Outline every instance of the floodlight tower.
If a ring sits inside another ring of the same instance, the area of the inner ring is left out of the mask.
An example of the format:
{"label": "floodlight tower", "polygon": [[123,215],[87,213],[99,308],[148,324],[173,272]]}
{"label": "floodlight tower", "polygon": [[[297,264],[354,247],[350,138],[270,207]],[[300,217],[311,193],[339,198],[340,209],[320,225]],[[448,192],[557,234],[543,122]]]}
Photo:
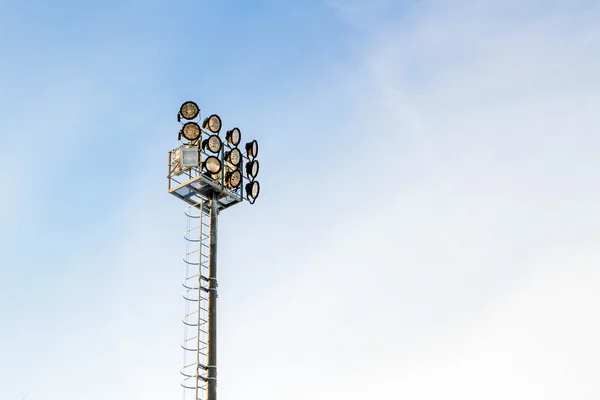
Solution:
{"label": "floodlight tower", "polygon": [[184,235],[186,242],[186,253],[184,257],[186,272],[183,282],[186,311],[183,319],[184,329],[184,338],[182,347],[184,351],[184,365],[181,370],[183,377],[184,399],[205,400],[216,400],[217,358],[217,258],[218,215],[221,211],[244,201],[254,204],[260,192],[260,185],[256,178],[259,172],[258,153],[258,144],[256,140],[246,143],[242,150],[238,147],[241,142],[241,130],[236,127],[226,132],[224,141],[219,137],[223,123],[218,115],[212,114],[200,124],[200,109],[196,103],[187,100],[180,108],[177,118],[182,125],[178,135],[180,145],[169,152],[168,169],[168,192],[186,202],[187,229]]}

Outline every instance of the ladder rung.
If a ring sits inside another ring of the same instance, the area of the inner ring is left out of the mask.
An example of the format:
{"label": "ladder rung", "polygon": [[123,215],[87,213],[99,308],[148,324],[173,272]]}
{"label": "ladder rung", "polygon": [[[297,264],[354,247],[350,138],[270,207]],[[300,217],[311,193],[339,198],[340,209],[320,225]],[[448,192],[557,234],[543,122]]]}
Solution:
{"label": "ladder rung", "polygon": [[191,337],[185,340],[183,341],[185,342],[189,342],[187,341],[193,340],[198,338],[197,334],[196,336]]}
{"label": "ladder rung", "polygon": [[203,280],[207,282],[211,280],[209,278],[204,276],[204,275],[199,274],[195,274],[195,275],[190,276],[184,279],[187,280],[193,279],[199,277]]}

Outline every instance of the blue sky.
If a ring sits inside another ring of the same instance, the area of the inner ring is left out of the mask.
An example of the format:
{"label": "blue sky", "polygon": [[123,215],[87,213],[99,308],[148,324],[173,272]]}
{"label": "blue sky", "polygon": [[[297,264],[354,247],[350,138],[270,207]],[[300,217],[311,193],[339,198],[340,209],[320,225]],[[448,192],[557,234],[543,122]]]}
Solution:
{"label": "blue sky", "polygon": [[440,399],[598,399],[600,320],[597,315],[600,250],[599,129],[600,8],[595,1],[467,1],[317,0],[298,2],[117,1],[95,2],[1,2],[0,9],[0,197],[0,399],[160,399],[179,396],[183,305],[179,283],[183,276],[183,204],[166,194],[166,152],[177,145],[176,111],[184,100],[195,100],[205,113],[219,113],[226,127],[240,126],[245,139],[259,139],[261,196],[255,206],[239,205],[220,218],[219,399]]}

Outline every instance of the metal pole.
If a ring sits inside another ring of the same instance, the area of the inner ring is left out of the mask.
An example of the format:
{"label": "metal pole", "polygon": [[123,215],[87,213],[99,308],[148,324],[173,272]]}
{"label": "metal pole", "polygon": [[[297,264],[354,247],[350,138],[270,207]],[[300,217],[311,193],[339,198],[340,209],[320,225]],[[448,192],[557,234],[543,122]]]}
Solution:
{"label": "metal pole", "polygon": [[209,292],[208,327],[208,375],[207,400],[216,400],[217,351],[217,235],[218,231],[217,227],[218,217],[218,193],[215,191],[212,196],[211,202],[210,219],[210,238],[209,261]]}

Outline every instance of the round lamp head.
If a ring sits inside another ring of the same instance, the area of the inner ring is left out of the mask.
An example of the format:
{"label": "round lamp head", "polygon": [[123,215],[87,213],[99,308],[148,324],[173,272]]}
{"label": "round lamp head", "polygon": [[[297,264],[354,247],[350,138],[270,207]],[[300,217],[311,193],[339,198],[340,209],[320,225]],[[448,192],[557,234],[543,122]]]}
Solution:
{"label": "round lamp head", "polygon": [[208,148],[209,151],[213,153],[217,153],[221,150],[222,144],[221,139],[216,135],[212,135],[207,138],[209,139],[204,140],[202,144],[204,149]]}
{"label": "round lamp head", "polygon": [[234,146],[238,146],[241,140],[241,134],[240,130],[236,127],[226,133],[226,139],[230,144]]}
{"label": "round lamp head", "polygon": [[190,101],[186,101],[188,102],[183,103],[180,109],[180,114],[183,118],[187,120],[191,120],[197,117],[200,111],[198,105],[194,102]]}
{"label": "round lamp head", "polygon": [[254,181],[249,183],[246,185],[246,193],[249,199],[254,200],[257,198],[260,192],[260,185],[258,181]]}
{"label": "round lamp head", "polygon": [[241,182],[242,176],[240,171],[236,169],[235,171],[229,172],[226,176],[226,182],[229,187],[234,188],[238,187]]}
{"label": "round lamp head", "polygon": [[255,179],[258,174],[259,170],[259,163],[256,159],[252,161],[247,163],[246,166],[246,171],[248,175],[252,180]]}
{"label": "round lamp head", "polygon": [[200,132],[201,134],[200,128],[198,124],[194,122],[189,122],[184,125],[182,129],[182,133],[185,138],[190,141],[194,141],[198,139],[200,136]]}
{"label": "round lamp head", "polygon": [[242,152],[235,148],[225,154],[225,158],[229,163],[237,166],[240,162],[242,159]]}
{"label": "round lamp head", "polygon": [[254,159],[258,154],[258,144],[256,140],[254,140],[251,142],[246,144],[245,147],[249,158]]}
{"label": "round lamp head", "polygon": [[213,156],[208,156],[210,157],[207,157],[203,164],[203,165],[207,172],[211,174],[216,174],[220,172],[221,170],[221,163],[217,157]]}
{"label": "round lamp head", "polygon": [[221,127],[221,120],[219,116],[215,114],[213,114],[205,120],[204,125],[204,127],[211,131],[213,133],[217,133],[220,131]]}

